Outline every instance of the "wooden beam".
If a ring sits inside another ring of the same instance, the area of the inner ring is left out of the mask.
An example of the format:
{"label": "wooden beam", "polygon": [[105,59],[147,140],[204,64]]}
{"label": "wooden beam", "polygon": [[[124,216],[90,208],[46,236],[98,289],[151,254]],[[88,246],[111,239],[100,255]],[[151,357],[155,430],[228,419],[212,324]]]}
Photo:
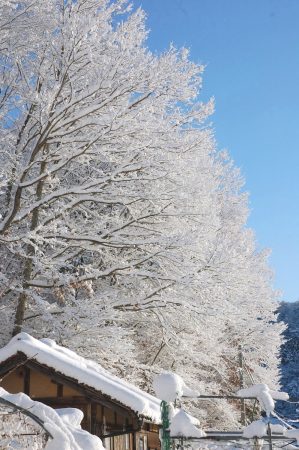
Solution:
{"label": "wooden beam", "polygon": [[63,397],[63,384],[57,383],[57,397]]}
{"label": "wooden beam", "polygon": [[24,380],[23,378],[24,383],[23,388],[26,395],[30,396],[30,369],[28,367],[24,367]]}
{"label": "wooden beam", "polygon": [[91,404],[91,432],[92,434],[96,434],[97,432],[97,404],[93,402]]}
{"label": "wooden beam", "polygon": [[52,396],[54,397],[34,397],[34,400],[39,402],[48,404],[49,406],[54,405],[61,404],[59,405],[65,406],[69,405],[74,406],[72,405],[84,406],[87,404],[88,400],[83,396],[62,397],[61,398]]}
{"label": "wooden beam", "polygon": [[123,430],[123,429],[111,432],[111,433],[104,434],[100,436],[102,439],[111,437],[123,435],[127,434],[131,434],[133,435],[135,431],[132,427],[127,428],[129,429]]}
{"label": "wooden beam", "polygon": [[91,409],[91,402],[88,402],[86,408],[86,415],[87,431],[91,433],[92,433],[92,426]]}
{"label": "wooden beam", "polygon": [[0,383],[5,377],[5,376],[12,372],[18,365],[20,365],[26,361],[27,357],[25,354],[19,352],[17,353],[0,364],[0,378],[1,376]]}

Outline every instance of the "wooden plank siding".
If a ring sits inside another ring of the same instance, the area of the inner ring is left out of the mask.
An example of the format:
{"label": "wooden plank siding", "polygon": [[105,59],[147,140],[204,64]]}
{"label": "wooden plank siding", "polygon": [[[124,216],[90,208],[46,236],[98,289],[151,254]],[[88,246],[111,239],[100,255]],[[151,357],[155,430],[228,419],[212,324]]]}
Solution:
{"label": "wooden plank siding", "polygon": [[160,450],[160,443],[158,435],[158,426],[142,421],[134,411],[119,402],[100,392],[46,366],[39,363],[33,359],[29,359],[24,355],[18,353],[14,358],[10,358],[5,363],[0,365],[0,385],[10,393],[24,392],[33,399],[44,403],[54,408],[62,408],[71,407],[81,409],[85,417],[81,423],[82,428],[101,438],[107,450]]}

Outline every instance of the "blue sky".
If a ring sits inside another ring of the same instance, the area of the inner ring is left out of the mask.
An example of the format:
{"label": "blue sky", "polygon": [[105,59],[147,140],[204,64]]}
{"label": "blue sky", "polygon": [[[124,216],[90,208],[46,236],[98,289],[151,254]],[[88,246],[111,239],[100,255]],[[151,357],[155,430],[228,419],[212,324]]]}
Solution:
{"label": "blue sky", "polygon": [[275,287],[283,290],[283,300],[292,301],[299,299],[299,184],[298,180],[299,160],[299,0],[134,0],[136,6],[141,5],[148,15],[147,24],[151,31],[148,40],[148,46],[151,50],[160,51],[166,49],[171,41],[177,47],[185,46],[191,49],[191,59],[206,65],[202,95],[204,99],[214,96],[216,101],[216,112],[212,118],[219,149],[227,148],[246,179],[246,188],[250,193],[251,214],[248,225],[255,229],[258,246],[272,248],[270,263],[275,272]]}

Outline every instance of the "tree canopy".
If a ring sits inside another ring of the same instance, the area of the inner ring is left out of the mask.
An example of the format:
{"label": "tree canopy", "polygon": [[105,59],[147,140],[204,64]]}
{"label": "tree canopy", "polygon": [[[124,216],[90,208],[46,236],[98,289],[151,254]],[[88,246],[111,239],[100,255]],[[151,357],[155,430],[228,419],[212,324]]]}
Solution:
{"label": "tree canopy", "polygon": [[126,1],[93,0],[25,2],[4,1],[1,5],[0,107],[1,147],[0,159],[1,327],[1,338],[4,344],[12,334],[24,329],[38,336],[46,335],[97,358],[145,386],[155,371],[172,368],[182,373],[190,384],[199,384],[202,389],[231,389],[239,383],[234,370],[238,346],[243,345],[250,372],[259,379],[275,384],[277,377],[276,357],[280,328],[274,316],[276,293],[272,290],[266,252],[257,252],[253,232],[247,228],[248,200],[239,171],[226,153],[218,151],[209,121],[214,102],[203,103],[200,99],[203,67],[189,60],[188,50],[171,48],[161,55],[152,54],[146,46],[145,16],[141,9],[131,11]]}

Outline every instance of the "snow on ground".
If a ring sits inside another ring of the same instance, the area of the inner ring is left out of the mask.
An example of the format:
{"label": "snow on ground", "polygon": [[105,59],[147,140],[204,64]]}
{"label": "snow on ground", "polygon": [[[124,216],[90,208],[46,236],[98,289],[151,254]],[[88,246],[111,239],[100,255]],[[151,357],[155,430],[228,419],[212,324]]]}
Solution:
{"label": "snow on ground", "polygon": [[59,372],[93,388],[129,407],[139,415],[150,418],[154,423],[160,423],[160,400],[129,383],[111,374],[98,364],[94,362],[81,357],[74,352],[58,345],[52,339],[44,339],[38,340],[26,333],[22,332],[14,337],[7,345],[0,350],[0,363],[19,352],[24,353],[27,357],[37,361],[42,364],[52,368]]}
{"label": "snow on ground", "polygon": [[194,397],[199,395],[199,393],[194,391],[187,386],[182,378],[178,375],[174,373],[170,372],[163,372],[154,379],[153,383],[153,387],[156,394],[159,399],[169,402],[173,402],[183,396],[187,396]]}
{"label": "snow on ground", "polygon": [[90,434],[86,431],[82,430],[80,424],[84,414],[78,410],[73,408],[60,410],[55,410],[48,406],[36,401],[31,400],[27,395],[22,393],[14,394],[10,394],[2,388],[0,388],[0,396],[4,399],[16,405],[29,411],[43,421],[45,429],[49,432],[52,437],[48,441],[44,450],[105,450],[99,437]]}

